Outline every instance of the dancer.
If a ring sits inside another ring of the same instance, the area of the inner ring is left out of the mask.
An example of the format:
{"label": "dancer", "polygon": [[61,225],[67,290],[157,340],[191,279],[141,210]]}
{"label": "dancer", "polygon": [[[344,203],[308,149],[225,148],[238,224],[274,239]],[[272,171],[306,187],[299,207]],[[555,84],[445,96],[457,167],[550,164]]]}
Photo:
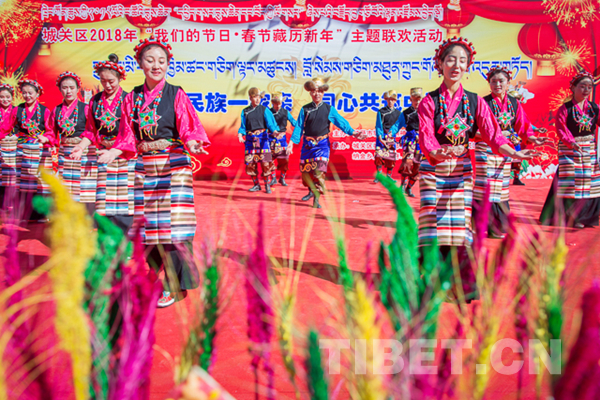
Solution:
{"label": "dancer", "polygon": [[[389,90],[382,95],[387,104],[386,106],[378,110],[376,123],[375,163],[377,172],[381,172],[384,166],[388,177],[392,178],[392,173],[398,156],[396,152],[397,146],[396,141],[396,137],[399,130],[406,126],[404,114],[394,107],[397,100],[397,93],[393,90]],[[379,183],[376,177],[373,183]]]}
{"label": "dancer", "polygon": [[39,214],[33,212],[32,199],[35,194],[46,196],[50,193],[48,185],[40,179],[40,166],[52,172],[52,163],[51,150],[55,147],[56,139],[50,121],[51,116],[49,110],[39,102],[39,98],[43,93],[43,88],[37,81],[29,79],[21,79],[19,83],[19,89],[25,102],[13,108],[8,120],[0,128],[0,141],[14,131],[17,136],[16,168],[17,176],[16,186],[19,192],[19,204],[23,206],[22,219],[35,221],[46,222]]}
{"label": "dancer", "polygon": [[597,157],[597,132],[599,109],[598,105],[588,100],[594,88],[594,77],[587,72],[581,72],[574,76],[570,83],[572,98],[558,109],[556,116],[556,130],[560,140],[558,148],[559,165],[539,219],[543,225],[565,225],[580,228],[598,226],[600,211],[600,169]]}
{"label": "dancer", "polygon": [[[277,169],[280,174],[279,183],[283,186],[288,186],[285,179],[289,164],[289,157],[287,153],[287,141],[286,134],[288,122],[294,127],[296,126],[296,121],[288,110],[282,108],[283,96],[282,92],[276,92],[271,94],[271,98],[272,108],[270,109],[278,126],[279,135],[275,136],[271,133],[271,150],[273,162],[277,161]],[[273,171],[270,186],[274,186],[277,182],[275,169]]]}
{"label": "dancer", "polygon": [[132,92],[126,95],[122,107],[122,118],[115,142],[110,150],[102,150],[98,162],[104,164],[112,164],[121,154],[126,160],[137,156],[135,171],[135,202],[134,221],[143,222],[141,233],[148,252],[148,264],[157,269],[164,265],[166,273],[165,289],[158,303],[159,308],[174,304],[176,291],[196,288],[199,282],[198,271],[194,266],[187,265],[184,258],[186,253],[191,254],[197,219],[194,208],[193,179],[191,161],[188,151],[194,154],[208,154],[202,147],[209,144],[205,131],[188,97],[182,88],[169,84],[165,78],[172,54],[170,45],[152,36],[141,41],[134,49],[136,59],[145,75],[145,83],[134,88]]}
{"label": "dancer", "polygon": [[444,41],[436,51],[434,58],[435,65],[443,79],[442,86],[425,96],[418,109],[420,134],[419,145],[425,157],[421,163],[420,180],[419,246],[438,244],[443,259],[447,257],[454,249],[460,262],[461,274],[467,301],[476,296],[474,276],[466,250],[472,241],[471,223],[473,178],[468,146],[478,129],[483,140],[490,145],[493,151],[517,159],[531,159],[534,154],[529,150],[516,152],[502,134],[497,122],[484,100],[474,93],[464,90],[461,84],[461,79],[472,63],[475,52],[472,44],[465,39],[455,38]]}
{"label": "dancer", "polygon": [[[488,223],[488,237],[495,238],[503,238],[508,220],[509,208],[509,188],[512,162],[510,158],[494,154],[490,146],[485,141],[478,141],[475,148],[475,159],[476,175],[473,196],[475,203],[473,211],[473,219],[475,219],[479,208],[484,198],[487,185],[490,185],[489,201],[491,205]],[[487,78],[492,93],[484,98],[502,130],[503,135],[511,142],[515,149],[520,150],[522,141],[539,145],[545,144],[546,139],[535,137],[530,123],[518,100],[507,93],[512,75],[511,69],[499,65],[489,69]],[[482,135],[476,134],[476,140],[480,139]]]}
{"label": "dancer", "polygon": [[251,105],[242,110],[241,119],[241,125],[238,131],[238,136],[240,143],[245,143],[245,153],[246,173],[252,178],[254,185],[248,190],[251,192],[261,191],[258,175],[258,164],[261,163],[266,194],[272,193],[269,180],[273,167],[272,157],[269,134],[267,130],[273,135],[279,136],[278,127],[271,111],[266,107],[260,104],[265,94],[255,87],[251,87],[248,92]]}
{"label": "dancer", "polygon": [[410,197],[415,197],[411,190],[418,177],[422,156],[418,142],[419,140],[419,128],[418,107],[422,99],[422,88],[412,88],[410,91],[411,106],[403,110],[404,117],[406,121],[406,134],[402,137],[401,142],[403,152],[400,170],[402,177],[401,184],[405,190],[405,194]]}
{"label": "dancer", "polygon": [[[117,54],[110,54],[109,60],[95,64],[95,71],[99,78],[104,90],[92,97],[88,111],[86,131],[82,135],[82,141],[74,147],[70,157],[75,160],[79,160],[91,144],[100,151],[111,149],[118,133],[122,116],[122,104],[127,93],[119,86],[126,77],[124,68],[118,65],[118,58]],[[117,226],[127,233],[133,222],[134,206],[134,181],[136,160],[119,157],[109,164],[98,164],[98,175],[95,202],[96,213],[107,217]]]}
{"label": "dancer", "polygon": [[[4,205],[3,199],[8,188],[16,188],[16,156],[17,138],[12,129],[8,134],[0,143],[0,165],[1,169],[0,192],[0,207]],[[8,123],[13,107],[13,99],[14,91],[13,87],[7,84],[0,84],[0,127],[4,123]]]}
{"label": "dancer", "polygon": [[[308,194],[301,199],[306,202],[313,197],[313,208],[321,208],[318,198],[326,192],[325,175],[327,171],[330,153],[330,143],[329,138],[330,124],[332,123],[348,136],[354,136],[361,141],[365,136],[362,130],[354,130],[346,120],[330,105],[322,101],[324,92],[330,87],[320,78],[315,78],[304,83],[304,87],[310,94],[312,102],[302,106],[291,140],[294,144],[299,144],[302,137],[303,143],[300,159],[300,167],[303,185],[308,188]],[[289,156],[293,151],[293,144],[289,143],[287,150]]]}
{"label": "dancer", "polygon": [[96,148],[92,146],[88,147],[77,160],[70,157],[72,152],[82,141],[82,135],[86,128],[86,122],[88,110],[88,105],[78,99],[78,93],[82,85],[81,80],[75,73],[66,70],[57,77],[56,84],[63,97],[63,102],[55,108],[51,114],[50,123],[59,141],[59,151],[58,156],[59,174],[74,200],[84,204],[90,215],[94,213],[95,205],[97,174],[97,159]]}

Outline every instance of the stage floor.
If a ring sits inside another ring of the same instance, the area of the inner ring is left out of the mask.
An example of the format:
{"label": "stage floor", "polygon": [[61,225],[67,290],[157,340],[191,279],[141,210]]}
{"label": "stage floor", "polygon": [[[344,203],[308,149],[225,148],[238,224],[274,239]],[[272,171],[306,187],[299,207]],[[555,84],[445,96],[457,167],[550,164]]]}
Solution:
{"label": "stage floor", "polygon": [[[265,207],[268,254],[273,258],[277,289],[282,289],[290,274],[288,267],[302,262],[296,309],[296,326],[303,335],[309,326],[319,329],[323,338],[336,338],[343,311],[338,302],[341,298],[341,288],[338,283],[337,256],[333,229],[341,227],[346,238],[350,269],[359,274],[365,272],[370,262],[373,273],[378,274],[374,256],[380,241],[390,242],[396,215],[390,196],[381,185],[368,180],[329,181],[329,194],[322,210],[315,210],[299,199],[307,193],[298,179],[289,179],[289,187],[275,186],[272,194],[247,192],[251,180],[243,179],[236,183],[195,181],[196,208],[198,219],[196,244],[208,239],[223,251],[220,268],[223,274],[224,289],[221,293],[224,310],[218,324],[217,353],[212,375],[237,399],[254,399],[254,381],[246,339],[246,302],[243,275],[243,258],[250,253],[253,243],[253,233],[256,228],[258,207],[262,203]],[[172,387],[175,361],[182,348],[187,315],[197,294],[197,289],[175,306],[157,310],[156,341],[152,372],[151,399],[163,399]],[[566,315],[574,315],[582,293],[598,277],[600,261],[596,255],[600,253],[599,228],[582,230],[566,229],[566,240],[569,249]],[[535,224],[549,188],[551,180],[527,180],[525,186],[511,186],[511,209],[523,224]],[[33,225],[22,233],[18,249],[23,263],[29,266],[41,265],[49,251],[41,242],[41,226]],[[495,374],[491,378],[486,398],[515,399],[516,377],[507,377]],[[277,399],[295,399],[283,365],[276,340],[271,360],[275,364]],[[452,311],[444,305],[439,332],[451,329]],[[417,216],[419,201],[417,184],[413,190],[417,197],[408,199]],[[526,398],[533,398],[534,389],[533,379],[527,378]],[[343,216],[343,223],[333,223],[327,218],[336,215]],[[339,376],[332,376],[331,391],[343,379]],[[342,384],[337,399],[349,397]],[[494,249],[501,241],[488,239],[488,245]],[[553,233],[556,228],[542,227],[542,232]],[[299,343],[296,354],[304,356],[304,351]],[[301,370],[301,357],[296,357],[297,369]],[[3,235],[0,246],[4,247],[7,238]],[[263,372],[260,383],[267,383]],[[304,374],[300,371],[300,381],[304,381]],[[306,248],[303,253],[303,240]]]}

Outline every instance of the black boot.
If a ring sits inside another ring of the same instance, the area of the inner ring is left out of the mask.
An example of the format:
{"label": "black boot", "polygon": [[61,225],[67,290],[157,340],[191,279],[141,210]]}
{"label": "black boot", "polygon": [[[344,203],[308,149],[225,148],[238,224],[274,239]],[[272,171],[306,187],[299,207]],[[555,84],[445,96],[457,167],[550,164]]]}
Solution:
{"label": "black boot", "polygon": [[247,191],[252,192],[256,192],[261,190],[261,187],[259,183],[255,183],[255,185]]}
{"label": "black boot", "polygon": [[313,208],[321,209],[322,208],[320,204],[319,203],[319,195],[315,196],[314,197],[313,204]]}
{"label": "black boot", "polygon": [[301,198],[303,199],[300,200],[304,201],[307,201],[314,197],[314,193],[309,188],[309,191],[307,195]]}
{"label": "black boot", "polygon": [[518,178],[520,177],[516,176],[515,177],[513,181],[513,185],[526,185]]}
{"label": "black boot", "polygon": [[285,175],[281,175],[280,180],[279,178],[279,183],[283,186],[288,186],[288,185],[285,180]]}
{"label": "black boot", "polygon": [[396,180],[392,178],[392,176],[390,172],[389,174],[388,172],[387,177],[393,181],[394,182],[396,182]]}
{"label": "black boot", "polygon": [[410,197],[414,197],[416,196],[412,193],[411,186],[408,186],[408,184],[405,190],[405,194]]}
{"label": "black boot", "polygon": [[277,184],[276,174],[274,173],[273,173],[271,181],[269,184],[271,186],[275,185],[276,184]]}
{"label": "black boot", "polygon": [[266,183],[265,186],[265,190],[267,194],[271,194],[272,192],[270,185],[271,184]]}

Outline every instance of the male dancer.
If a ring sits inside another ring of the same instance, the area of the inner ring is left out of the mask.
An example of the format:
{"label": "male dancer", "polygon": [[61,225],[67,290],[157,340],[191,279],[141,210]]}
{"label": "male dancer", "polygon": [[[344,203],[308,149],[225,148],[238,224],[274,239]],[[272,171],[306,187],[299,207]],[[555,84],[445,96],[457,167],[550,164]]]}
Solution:
{"label": "male dancer", "polygon": [[[279,128],[279,136],[271,135],[271,151],[273,160],[277,160],[277,169],[280,173],[280,177],[279,181],[282,186],[288,186],[285,180],[286,174],[288,170],[289,158],[287,154],[287,144],[286,133],[288,122],[294,127],[296,126],[296,121],[288,110],[282,108],[283,96],[281,92],[276,92],[271,94],[271,102],[272,106],[271,111]],[[277,182],[275,169],[273,167],[272,179],[269,186],[274,186]]]}
{"label": "male dancer", "polygon": [[[405,116],[394,106],[397,100],[397,93],[393,90],[389,90],[382,95],[387,104],[377,112],[376,128],[375,163],[377,172],[380,172],[385,165],[387,175],[391,178],[393,170],[395,166],[397,158],[396,147],[396,136],[401,127],[405,127]],[[374,182],[377,183],[379,179],[375,178]]]}
{"label": "male dancer", "polygon": [[411,106],[407,108],[402,112],[406,121],[406,134],[402,137],[401,142],[403,150],[402,162],[400,168],[400,172],[402,176],[401,183],[405,190],[405,194],[410,197],[415,197],[411,190],[418,177],[422,154],[419,147],[419,120],[417,110],[422,98],[422,88],[412,88],[410,91]]}

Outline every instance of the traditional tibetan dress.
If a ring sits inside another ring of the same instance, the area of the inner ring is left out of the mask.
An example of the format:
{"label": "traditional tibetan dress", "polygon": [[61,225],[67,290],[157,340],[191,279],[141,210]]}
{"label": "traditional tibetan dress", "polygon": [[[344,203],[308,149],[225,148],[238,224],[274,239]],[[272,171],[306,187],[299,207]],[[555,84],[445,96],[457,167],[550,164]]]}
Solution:
{"label": "traditional tibetan dress", "polygon": [[[280,139],[278,139],[273,135],[271,133],[271,142],[270,144],[272,157],[273,161],[277,160],[277,169],[283,177],[287,173],[289,157],[287,154],[287,139],[285,135]],[[296,121],[288,110],[287,110],[282,107],[277,111],[275,112],[272,107],[270,110],[272,113],[278,128],[278,132],[287,132],[288,121],[294,127],[297,125]]]}
{"label": "traditional tibetan dress", "polygon": [[[17,136],[14,130],[14,126],[8,126],[9,133],[0,143],[0,161],[1,175],[0,186],[5,190],[9,187],[16,187],[17,177],[16,157],[17,149]],[[5,109],[0,108],[0,127],[4,124],[9,124],[10,115],[14,107],[10,106],[9,108]]]}
{"label": "traditional tibetan dress", "polygon": [[[597,157],[597,147],[598,139],[597,134],[599,107],[594,103],[586,100],[583,109],[570,101],[561,106],[557,112],[556,119],[556,128],[560,141],[558,149],[559,166],[541,214],[541,220],[542,224],[559,225],[580,223],[586,226],[598,226],[600,211],[600,169]],[[582,148],[581,152],[571,149],[575,142]]]}
{"label": "traditional tibetan dress", "polygon": [[72,160],[70,156],[75,146],[81,142],[83,133],[85,132],[88,107],[84,102],[75,101],[69,106],[61,104],[54,109],[51,116],[51,124],[60,143],[58,158],[59,174],[74,200],[84,204],[92,214],[95,206],[97,175],[97,154],[95,145],[89,146],[83,153],[80,160]]}
{"label": "traditional tibetan dress", "polygon": [[[192,166],[190,156],[184,144],[192,140],[208,143],[205,131],[186,93],[179,87],[171,85],[164,80],[150,91],[145,84],[134,88],[124,99],[120,126],[113,148],[121,150],[123,158],[128,159],[136,157],[134,191],[134,227],[137,221],[144,222],[141,228],[141,234],[145,244],[152,247],[148,260],[151,267],[159,268],[162,260],[170,258],[179,283],[179,287],[184,291],[198,286],[198,273],[196,269],[187,267],[181,252],[183,246],[191,250],[191,243],[194,237],[197,223],[194,202]],[[157,244],[162,247],[167,256],[163,258]]]}
{"label": "traditional tibetan dress", "polygon": [[[402,111],[406,122],[406,134],[401,138],[402,154],[402,163],[400,169],[402,176],[401,184],[406,184],[406,188],[409,189],[414,185],[419,174],[420,165],[422,160],[422,153],[419,146],[419,119],[417,110],[411,106]],[[412,159],[412,167],[409,174],[404,174],[404,165]]]}
{"label": "traditional tibetan dress", "polygon": [[322,102],[317,105],[312,102],[302,107],[291,139],[293,143],[299,144],[302,137],[303,143],[300,158],[300,169],[302,173],[303,186],[310,188],[310,181],[320,193],[324,194],[326,189],[325,184],[325,175],[327,171],[330,154],[330,142],[329,135],[331,122],[347,135],[352,135],[354,131],[350,125],[333,107],[326,103]]}
{"label": "traditional tibetan dress", "polygon": [[[107,217],[125,231],[132,225],[134,210],[134,197],[135,159],[125,159],[119,157],[109,164],[98,164],[98,175],[95,202],[96,213]],[[127,93],[120,89],[110,103],[106,98],[105,92],[98,93],[92,98],[88,112],[86,131],[82,136],[88,139],[99,150],[110,150],[114,144],[118,133],[122,114],[122,105]]]}
{"label": "traditional tibetan dress", "polygon": [[[475,166],[476,172],[473,198],[477,204],[483,201],[488,182],[490,186],[489,200],[491,204],[489,219],[488,232],[493,229],[496,234],[504,233],[510,208],[509,203],[509,188],[511,177],[512,158],[496,155],[485,141],[478,141],[475,147]],[[503,99],[491,94],[484,98],[503,132],[507,132],[507,138],[518,151],[522,141],[533,135],[531,125],[517,99],[507,95]],[[473,209],[473,215],[475,218],[477,210]]]}
{"label": "traditional tibetan dress", "polygon": [[262,173],[265,178],[270,176],[273,166],[273,157],[271,152],[270,137],[269,132],[274,132],[278,130],[278,126],[271,111],[266,107],[261,104],[255,107],[249,106],[243,109],[241,115],[241,125],[237,133],[245,135],[245,153],[246,173],[258,182],[255,177],[258,177],[258,164],[262,163]]}
{"label": "traditional tibetan dress", "polygon": [[[18,191],[30,199],[35,194],[45,195],[50,193],[49,186],[40,179],[40,166],[49,171],[53,170],[51,150],[55,147],[56,138],[52,128],[50,111],[37,101],[29,111],[25,103],[19,105],[12,110],[8,120],[0,128],[0,141],[13,132],[17,137],[16,162],[16,184]],[[48,138],[50,142],[42,144],[37,140],[42,135]]]}
{"label": "traditional tibetan dress", "polygon": [[385,167],[390,176],[397,160],[398,159],[396,137],[399,130],[406,125],[404,115],[397,109],[386,106],[380,109],[377,114],[376,125],[375,161],[375,163],[378,171]]}
{"label": "traditional tibetan dress", "polygon": [[[468,149],[469,144],[479,130],[484,141],[489,144],[494,152],[498,152],[501,145],[509,144],[508,139],[504,138],[497,122],[484,100],[475,94],[467,91],[460,87],[452,97],[443,83],[440,88],[428,94],[421,103],[418,110],[420,131],[419,144],[424,156],[420,170],[420,189],[421,199],[419,219],[419,246],[432,245],[436,239],[439,246],[469,246],[472,242],[471,220],[472,210],[472,192],[473,184],[472,167]],[[438,163],[428,155],[443,146],[450,147],[453,157]]]}

